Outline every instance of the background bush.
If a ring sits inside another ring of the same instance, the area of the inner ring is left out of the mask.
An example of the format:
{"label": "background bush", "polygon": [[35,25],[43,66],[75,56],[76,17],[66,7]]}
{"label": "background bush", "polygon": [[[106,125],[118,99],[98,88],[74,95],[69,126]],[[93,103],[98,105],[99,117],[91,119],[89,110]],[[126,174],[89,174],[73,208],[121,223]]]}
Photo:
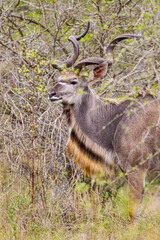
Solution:
{"label": "background bush", "polygon": [[[147,90],[154,92],[159,91],[160,75],[160,6],[158,0],[96,0],[81,1],[75,0],[63,0],[59,1],[49,0],[23,0],[2,0],[0,5],[0,88],[0,180],[1,196],[0,200],[1,208],[0,212],[1,216],[1,239],[36,239],[46,238],[51,239],[81,239],[105,239],[121,239],[116,230],[118,222],[120,232],[124,232],[124,227],[128,217],[125,204],[126,188],[122,189],[117,197],[117,190],[122,183],[121,177],[109,181],[101,182],[99,187],[95,184],[96,180],[91,180],[81,173],[80,169],[77,170],[71,159],[66,158],[65,151],[65,145],[67,141],[68,131],[66,124],[62,117],[62,109],[60,105],[52,104],[48,99],[47,93],[56,81],[57,71],[52,68],[51,64],[55,59],[64,60],[72,53],[72,46],[67,40],[70,35],[78,35],[84,31],[88,21],[92,22],[89,32],[80,42],[80,59],[91,56],[98,56],[105,57],[105,52],[108,42],[118,35],[125,33],[137,33],[140,29],[143,33],[143,37],[139,40],[128,40],[121,42],[114,50],[114,64],[105,78],[101,82],[91,85],[101,98],[116,97],[122,98],[127,94]],[[160,219],[154,215],[153,219],[148,218],[148,224],[155,224],[155,240],[158,235],[158,223]],[[154,192],[153,188],[150,193],[159,194],[158,189]],[[80,235],[76,235],[79,228]],[[93,78],[91,72],[89,78]],[[154,204],[158,204],[156,199]],[[126,239],[130,239],[128,234]],[[105,234],[101,234],[104,230]]]}

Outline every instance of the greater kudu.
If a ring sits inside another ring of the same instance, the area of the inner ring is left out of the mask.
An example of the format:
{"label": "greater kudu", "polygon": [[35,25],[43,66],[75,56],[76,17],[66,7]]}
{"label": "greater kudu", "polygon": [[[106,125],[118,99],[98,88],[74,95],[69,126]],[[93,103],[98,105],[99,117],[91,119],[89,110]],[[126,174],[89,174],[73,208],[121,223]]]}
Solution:
{"label": "greater kudu", "polygon": [[68,39],[73,43],[74,49],[74,55],[64,62],[57,61],[52,66],[60,70],[61,74],[56,84],[49,94],[50,101],[61,102],[63,107],[63,112],[66,117],[70,131],[69,135],[68,148],[71,153],[73,153],[73,158],[82,169],[89,174],[92,175],[103,170],[105,165],[108,170],[112,170],[116,165],[125,174],[129,184],[129,194],[130,198],[129,205],[129,210],[131,221],[134,225],[138,221],[145,183],[145,177],[147,172],[160,169],[159,151],[160,147],[159,109],[158,99],[150,94],[144,96],[140,94],[135,98],[129,98],[117,104],[113,103],[106,103],[99,99],[98,97],[90,87],[86,77],[79,72],[87,65],[97,65],[94,69],[94,78],[105,76],[109,67],[113,62],[113,49],[117,43],[124,39],[139,38],[139,35],[131,34],[124,34],[117,37],[109,43],[106,52],[107,59],[94,57],[87,58],[77,63],[72,70],[68,70],[68,67],[72,67],[76,60],[79,54],[79,47],[78,40],[88,32],[89,24],[87,30],[81,35],[77,37],[72,36]]}

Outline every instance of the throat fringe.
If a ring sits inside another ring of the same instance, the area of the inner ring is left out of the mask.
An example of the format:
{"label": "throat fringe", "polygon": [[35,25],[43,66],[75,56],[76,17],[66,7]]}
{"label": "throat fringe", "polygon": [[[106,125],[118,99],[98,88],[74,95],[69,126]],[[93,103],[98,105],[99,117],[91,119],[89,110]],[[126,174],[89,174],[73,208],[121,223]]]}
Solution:
{"label": "throat fringe", "polygon": [[[71,130],[71,132],[67,146],[68,146],[67,154],[69,155],[73,155],[73,158],[79,167],[81,166],[81,169],[90,176],[96,175],[102,173],[107,173],[112,176],[113,170],[113,162],[114,164],[113,154],[110,152],[108,152],[104,149],[93,142],[83,133],[82,132],[80,128],[76,126],[77,127],[73,126],[75,127]],[[105,169],[104,165],[105,166],[107,167]]]}

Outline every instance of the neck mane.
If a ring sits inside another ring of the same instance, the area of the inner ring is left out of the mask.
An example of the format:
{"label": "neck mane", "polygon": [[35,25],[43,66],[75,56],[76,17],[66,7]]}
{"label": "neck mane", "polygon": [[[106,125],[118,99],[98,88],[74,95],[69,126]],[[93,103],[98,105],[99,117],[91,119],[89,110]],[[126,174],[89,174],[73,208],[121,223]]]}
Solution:
{"label": "neck mane", "polygon": [[[78,166],[81,166],[82,170],[89,175],[93,175],[102,172],[105,164],[106,170],[110,175],[114,167],[114,157],[112,142],[117,125],[121,119],[123,110],[129,104],[122,104],[122,107],[118,107],[119,105],[112,103],[106,104],[102,101],[89,89],[88,89],[87,93],[83,93],[75,105],[66,105],[63,112],[66,117],[68,125],[70,130],[70,134],[68,142],[68,154],[73,154],[73,157],[76,162]],[[117,114],[120,114],[118,117]]]}

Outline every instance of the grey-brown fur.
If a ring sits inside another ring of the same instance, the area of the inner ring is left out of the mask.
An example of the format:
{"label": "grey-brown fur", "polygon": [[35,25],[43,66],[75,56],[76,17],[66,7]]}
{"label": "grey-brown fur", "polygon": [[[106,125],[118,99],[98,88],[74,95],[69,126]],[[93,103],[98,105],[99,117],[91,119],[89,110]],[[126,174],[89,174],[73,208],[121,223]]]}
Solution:
{"label": "grey-brown fur", "polygon": [[[143,196],[145,183],[146,174],[151,171],[160,170],[160,157],[159,159],[160,141],[159,112],[159,102],[157,98],[149,94],[136,96],[138,98],[129,98],[118,104],[112,103],[107,104],[99,99],[92,89],[89,86],[86,79],[77,72],[71,71],[65,69],[60,76],[57,83],[50,92],[49,97],[52,101],[57,101],[62,103],[63,107],[63,112],[66,117],[69,128],[69,132],[68,151],[72,153],[75,160],[82,169],[91,175],[105,169],[109,171],[115,167],[119,167],[127,176],[130,190],[129,195],[130,199],[129,204],[129,211],[131,219],[131,223],[135,224],[139,216],[139,211]],[[104,76],[112,62],[112,52],[115,44],[125,38],[139,37],[131,34],[129,35],[120,35],[111,42],[108,47],[110,55],[109,59],[95,58],[88,58],[81,61],[75,65],[75,68],[81,70],[83,66],[92,65],[97,65],[94,69],[94,76],[95,78]],[[75,57],[71,57],[74,61],[75,63]]]}
{"label": "grey-brown fur", "polygon": [[[147,171],[160,170],[160,160],[159,156],[160,140],[159,115],[158,100],[149,94],[145,96],[140,95],[136,98],[125,100],[118,104],[112,103],[107,104],[100,100],[94,92],[89,87],[87,83],[83,81],[79,81],[74,89],[73,93],[75,101],[68,104],[62,101],[64,112],[70,129],[69,144],[70,151],[75,153],[74,157],[83,170],[92,175],[97,172],[103,170],[105,165],[108,172],[115,166],[120,168],[124,173],[128,173],[128,179],[130,186],[131,205],[130,208],[131,221],[135,222],[138,216],[138,207],[142,199],[144,188],[144,182]],[[52,89],[51,94],[53,93],[59,97],[58,90],[63,88],[67,89],[67,81],[64,85],[59,83]],[[80,160],[79,157],[80,153],[82,154]],[[71,84],[69,79],[68,84]]]}

